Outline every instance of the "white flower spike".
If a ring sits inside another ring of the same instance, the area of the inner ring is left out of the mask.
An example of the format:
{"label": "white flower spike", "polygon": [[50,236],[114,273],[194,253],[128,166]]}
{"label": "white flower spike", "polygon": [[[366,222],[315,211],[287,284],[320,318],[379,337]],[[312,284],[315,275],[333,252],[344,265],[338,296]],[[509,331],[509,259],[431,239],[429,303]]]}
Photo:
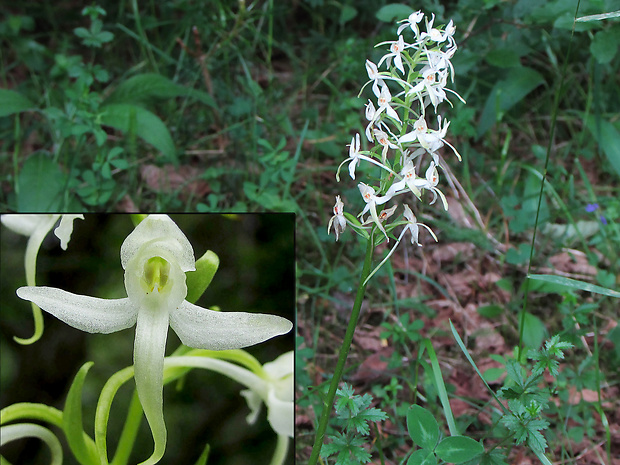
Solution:
{"label": "white flower spike", "polygon": [[196,348],[215,350],[235,349],[250,346],[291,331],[293,324],[280,316],[237,312],[219,312],[201,308],[186,301],[187,290],[185,272],[195,270],[195,259],[191,244],[175,223],[167,215],[150,215],[139,224],[123,243],[121,249],[121,263],[125,271],[125,285],[128,297],[123,299],[103,299],[70,293],[60,289],[45,287],[21,287],[16,292],[20,298],[31,301],[71,326],[90,333],[110,333],[136,325],[134,352],[134,364],[136,388],[154,439],[155,447],[153,454],[144,464],[155,464],[163,456],[166,440],[166,430],[163,415],[163,365],[168,326],[172,327],[184,344]]}

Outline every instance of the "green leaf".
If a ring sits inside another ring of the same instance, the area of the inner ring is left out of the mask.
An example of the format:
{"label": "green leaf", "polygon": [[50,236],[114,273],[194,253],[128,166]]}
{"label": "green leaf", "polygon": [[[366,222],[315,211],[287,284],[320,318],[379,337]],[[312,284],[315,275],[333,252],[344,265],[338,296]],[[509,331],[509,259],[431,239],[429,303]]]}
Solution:
{"label": "green leaf", "polygon": [[498,367],[494,367],[496,368],[490,368],[484,371],[483,375],[485,380],[488,382],[493,382],[499,379],[505,372],[504,368]]}
{"label": "green leaf", "polygon": [[507,410],[495,393],[494,389],[491,389],[487,382],[482,375],[471,356],[467,350],[463,342],[451,321],[449,320],[451,331],[456,342],[459,347],[484,384],[487,389],[496,401],[501,409],[506,413]]}
{"label": "green leaf", "polygon": [[423,448],[433,450],[435,447],[439,438],[439,426],[434,416],[429,411],[418,405],[412,405],[407,412],[407,428],[410,436],[413,440],[415,444]]}
{"label": "green leaf", "polygon": [[376,18],[380,21],[389,23],[407,18],[410,14],[414,12],[413,7],[403,4],[393,3],[384,6],[379,9],[376,14]]}
{"label": "green leaf", "polygon": [[[374,422],[386,420],[388,417],[384,412],[377,408],[368,408],[370,409],[365,409],[355,416],[349,419],[349,423],[347,426],[348,429],[354,428],[359,433],[365,435],[369,435],[370,431],[368,423],[370,421]],[[371,397],[367,394],[364,395],[367,396],[371,399]]]}
{"label": "green leaf", "polygon": [[[544,323],[536,316],[526,312],[524,319],[523,338],[523,343],[530,348],[536,348],[540,347],[545,337],[546,331]],[[521,321],[521,317],[519,315],[519,321]]]}
{"label": "green leaf", "polygon": [[358,13],[356,8],[352,6],[347,5],[343,5],[341,11],[340,10],[339,24],[342,25],[346,24],[348,22],[357,16]]}
{"label": "green leaf", "polygon": [[619,33],[620,29],[611,28],[602,30],[596,33],[590,45],[590,51],[599,64],[607,64],[612,61],[618,50],[618,42],[620,39],[620,35]]}
{"label": "green leaf", "polygon": [[26,111],[35,108],[35,105],[27,98],[18,92],[12,90],[0,89],[0,117],[8,116],[9,115]]}
{"label": "green leaf", "polygon": [[508,359],[505,366],[506,368],[507,376],[515,382],[518,386],[522,388],[524,386],[524,382],[522,370],[521,366],[517,361],[513,359]]}
{"label": "green leaf", "polygon": [[[600,147],[602,151],[606,156],[612,167],[618,176],[620,176],[620,134],[612,123],[594,116],[590,116],[585,119],[585,124]],[[581,113],[582,117],[585,117],[585,114]]]}
{"label": "green leaf", "polygon": [[479,137],[485,134],[496,122],[501,120],[504,114],[527,95],[544,82],[543,77],[536,71],[530,68],[522,67],[516,67],[509,70],[508,76],[504,79],[497,82],[490,93],[485,104],[479,123],[477,131]]}
{"label": "green leaf", "polygon": [[581,17],[576,19],[575,21],[578,22],[601,21],[600,20],[613,18],[618,17],[620,17],[620,10],[617,11],[601,14],[590,15]]}
{"label": "green leaf", "polygon": [[156,99],[168,99],[178,97],[189,97],[194,98],[207,105],[213,108],[217,107],[216,103],[208,93],[180,85],[161,75],[152,73],[147,73],[134,76],[121,83],[107,98],[104,102],[104,105],[115,103],[146,103],[151,100]]}
{"label": "green leaf", "polygon": [[113,127],[124,133],[128,133],[131,127],[135,131],[137,135],[163,153],[169,161],[176,164],[178,162],[176,154],[176,150],[171,136],[165,124],[156,115],[141,107],[133,104],[110,104],[102,107],[101,122],[105,125]]}
{"label": "green leaf", "polygon": [[333,441],[327,444],[323,444],[321,450],[320,455],[324,457],[328,457],[338,452],[338,455],[335,463],[339,465],[358,465],[361,463],[366,463],[370,461],[371,457],[370,453],[363,448],[366,442],[366,438],[356,437],[350,437],[339,432],[332,436],[328,437]]}
{"label": "green leaf", "polygon": [[443,374],[438,359],[431,342],[427,337],[423,341],[424,346],[429,355],[430,360],[433,373],[434,384],[440,399],[448,427],[451,435],[457,435],[458,431],[451,408],[446,388],[443,379]]}
{"label": "green leaf", "polygon": [[465,462],[472,459],[477,456],[484,453],[484,448],[481,443],[478,442],[471,438],[464,436],[451,436],[445,438],[440,442],[435,450],[435,452],[439,458],[447,462],[457,464]]}
{"label": "green leaf", "polygon": [[495,304],[483,306],[477,308],[477,312],[482,316],[486,318],[495,318],[502,315],[504,310],[502,306]]}
{"label": "green leaf", "polygon": [[74,29],[74,33],[77,37],[82,38],[86,38],[91,36],[91,32],[86,29],[82,27],[79,27]]}
{"label": "green leaf", "polygon": [[88,448],[84,438],[86,434],[83,430],[82,413],[82,390],[85,378],[89,370],[92,366],[94,362],[86,362],[79,370],[70,388],[65,404],[63,415],[63,430],[66,436],[69,446],[79,463],[83,465],[96,465],[98,461],[95,448]]}
{"label": "green leaf", "polygon": [[209,250],[196,261],[196,271],[186,272],[186,280],[188,292],[187,295],[186,300],[191,303],[195,303],[200,298],[211,282],[219,266],[219,257],[213,252]]}
{"label": "green leaf", "polygon": [[532,279],[563,286],[570,289],[574,289],[586,291],[599,294],[617,298],[620,298],[620,292],[582,281],[560,276],[541,274],[530,274],[528,277]]}
{"label": "green leaf", "polygon": [[17,203],[17,211],[22,213],[29,212],[58,212],[61,208],[63,204],[63,195],[65,183],[65,176],[56,163],[44,154],[39,153],[31,156],[25,161],[18,178]]}
{"label": "green leaf", "polygon": [[437,458],[435,454],[432,450],[424,449],[419,449],[412,453],[407,462],[407,465],[437,465]]}
{"label": "green leaf", "polygon": [[207,462],[210,451],[210,445],[208,444],[207,443],[201,455],[197,461],[195,465],[207,465]]}
{"label": "green leaf", "polygon": [[490,64],[497,67],[504,68],[512,68],[520,66],[520,58],[518,54],[515,50],[508,48],[498,48],[500,49],[491,50],[485,57],[486,61]]}

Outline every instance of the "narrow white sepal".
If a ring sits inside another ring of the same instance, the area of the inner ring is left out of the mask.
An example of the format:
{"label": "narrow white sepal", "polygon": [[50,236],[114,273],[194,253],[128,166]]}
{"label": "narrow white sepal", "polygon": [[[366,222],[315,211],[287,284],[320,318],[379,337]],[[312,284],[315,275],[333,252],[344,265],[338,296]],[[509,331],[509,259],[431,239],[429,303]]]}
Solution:
{"label": "narrow white sepal", "polygon": [[102,299],[94,297],[74,294],[60,289],[48,287],[27,287],[19,287],[16,292],[20,298],[33,302],[41,308],[74,328],[91,333],[110,333],[131,327],[135,324],[138,311],[128,298],[122,299]]}
{"label": "narrow white sepal", "polygon": [[242,348],[257,344],[276,336],[288,333],[294,327],[288,319],[273,315],[238,312],[219,312],[205,309],[184,301],[179,307],[173,310],[170,315],[170,325],[184,344],[191,347],[212,350],[226,350]]}

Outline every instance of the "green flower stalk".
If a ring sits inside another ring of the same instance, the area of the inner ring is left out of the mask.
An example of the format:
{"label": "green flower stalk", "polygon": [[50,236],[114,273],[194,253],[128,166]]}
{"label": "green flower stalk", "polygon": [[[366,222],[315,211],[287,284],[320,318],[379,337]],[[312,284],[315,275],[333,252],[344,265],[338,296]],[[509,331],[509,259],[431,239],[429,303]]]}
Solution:
{"label": "green flower stalk", "polygon": [[[136,325],[134,352],[134,367],[137,392],[152,433],[155,445],[153,455],[143,465],[156,464],[164,454],[167,434],[163,414],[163,373],[165,348],[169,325],[176,332],[183,344],[196,348],[214,350],[236,349],[253,345],[290,331],[293,324],[280,316],[239,312],[219,312],[199,307],[187,301],[186,273],[196,270],[196,262],[191,244],[175,223],[167,215],[148,215],[126,239],[121,246],[121,264],[125,272],[124,280],[128,298],[121,299],[105,299],[73,294],[57,288],[28,286],[17,289],[18,297],[32,302],[71,326],[90,333],[111,333]],[[211,267],[218,267],[216,260]]]}

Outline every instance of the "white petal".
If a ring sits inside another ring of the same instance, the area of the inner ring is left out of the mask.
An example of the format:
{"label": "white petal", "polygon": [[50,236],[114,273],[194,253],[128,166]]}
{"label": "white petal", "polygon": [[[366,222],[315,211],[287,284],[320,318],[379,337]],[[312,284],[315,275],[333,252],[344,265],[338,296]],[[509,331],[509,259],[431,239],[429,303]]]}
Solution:
{"label": "white petal", "polygon": [[61,220],[59,226],[55,229],[54,234],[60,239],[61,243],[61,248],[66,251],[68,243],[70,240],[73,229],[73,223],[75,219],[84,219],[84,216],[81,214],[66,214],[61,216]]}
{"label": "white petal", "polygon": [[247,423],[251,425],[255,424],[257,419],[260,412],[260,408],[262,404],[262,399],[257,393],[250,389],[240,391],[240,395],[245,398],[249,408],[250,412],[246,417]]}
{"label": "white petal", "polygon": [[133,306],[128,298],[122,299],[102,299],[89,296],[78,295],[56,288],[38,287],[22,287],[17,290],[17,294],[20,298],[33,302],[45,311],[53,315],[74,328],[91,333],[110,333],[131,327],[136,323],[137,313],[137,308]]}
{"label": "white petal", "polygon": [[19,234],[26,236],[30,236],[44,224],[51,223],[47,229],[48,232],[50,230],[61,215],[41,214],[5,214],[0,217],[2,224],[11,230]]}
{"label": "white petal", "polygon": [[173,255],[181,268],[184,272],[195,270],[195,260],[193,250],[191,244],[185,235],[173,221],[166,215],[150,215],[144,219],[124,241],[121,248],[121,263],[124,269],[129,261],[137,252],[141,247],[150,242],[158,241],[159,247],[166,250]]}
{"label": "white petal", "polygon": [[399,138],[399,143],[405,143],[412,142],[416,140],[418,135],[416,131],[412,131],[408,133]]}
{"label": "white petal", "polygon": [[184,301],[180,306],[171,312],[170,319],[170,325],[185,345],[195,348],[214,350],[223,350],[236,349],[254,345],[279,335],[288,333],[293,327],[292,323],[286,319],[275,315],[258,314],[241,312],[219,312],[205,309]]}
{"label": "white petal", "polygon": [[268,373],[271,378],[279,379],[292,374],[294,370],[294,353],[292,350],[281,355],[271,362],[265,363],[263,367],[266,372]]}
{"label": "white petal", "polygon": [[275,393],[272,389],[269,394],[267,402],[268,412],[268,421],[276,433],[290,437],[294,437],[294,403],[291,401],[284,401],[277,398]]}

